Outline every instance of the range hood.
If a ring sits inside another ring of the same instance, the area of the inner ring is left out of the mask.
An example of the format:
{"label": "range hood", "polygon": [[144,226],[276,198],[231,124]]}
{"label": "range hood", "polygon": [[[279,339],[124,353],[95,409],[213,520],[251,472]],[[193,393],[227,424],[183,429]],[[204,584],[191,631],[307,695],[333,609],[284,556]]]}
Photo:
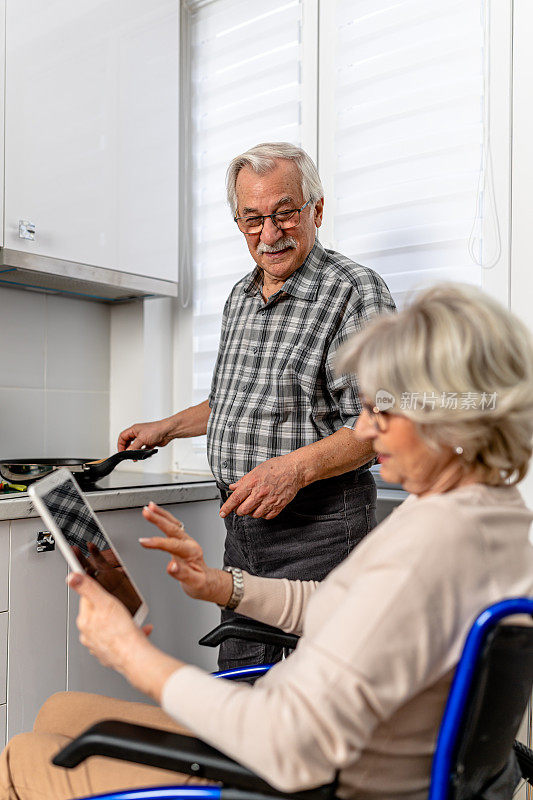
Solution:
{"label": "range hood", "polygon": [[111,303],[128,301],[150,296],[176,297],[178,292],[177,283],[89,265],[4,248],[0,248],[0,285],[37,291],[66,294],[90,300],[102,301]]}

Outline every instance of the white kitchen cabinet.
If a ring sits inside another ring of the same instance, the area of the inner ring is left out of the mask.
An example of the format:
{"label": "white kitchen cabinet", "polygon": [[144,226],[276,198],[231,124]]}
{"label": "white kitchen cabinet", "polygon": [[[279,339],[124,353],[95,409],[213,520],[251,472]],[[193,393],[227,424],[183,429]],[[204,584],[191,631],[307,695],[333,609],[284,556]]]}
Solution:
{"label": "white kitchen cabinet", "polygon": [[0,522],[0,613],[8,610],[8,590],[9,568],[9,555],[10,551],[9,528],[9,522]]}
{"label": "white kitchen cabinet", "polygon": [[67,596],[68,588],[66,584],[67,566],[65,560],[57,550],[37,553],[37,533],[46,529],[40,519],[32,518],[11,521],[11,544],[8,653],[8,737],[31,729],[37,712],[44,700],[52,694],[66,688],[66,657]]}
{"label": "white kitchen cabinet", "polygon": [[[178,64],[179,4],[174,0],[61,0],[49,4],[34,0],[6,0],[6,102],[5,247],[11,250],[165,280],[177,282],[178,121]],[[18,237],[20,220],[35,224],[35,240]]]}
{"label": "white kitchen cabinet", "polygon": [[[138,537],[154,535],[154,527],[143,519],[139,508],[98,513],[99,517],[127,564],[149,607],[148,621],[155,625],[150,640],[167,652],[185,661],[210,670],[216,669],[217,649],[198,647],[198,639],[220,621],[220,611],[213,605],[193,600],[184,594],[178,582],[166,574],[167,555],[143,549],[138,542]],[[76,620],[78,603],[76,597],[71,596],[69,605],[68,662],[68,689],[98,692],[126,699],[146,700],[145,696],[134,691],[121,676],[103,667],[79,644]],[[217,500],[164,506],[185,524],[186,529],[200,542],[207,562],[212,565],[222,565],[225,530],[224,524],[218,516],[219,504]]]}
{"label": "white kitchen cabinet", "polygon": [[[6,580],[9,562],[9,612],[0,613],[0,745],[3,737],[2,721],[6,706],[6,684],[5,669],[7,645],[7,738],[31,729],[40,706],[51,694],[68,689],[93,692],[125,699],[148,700],[145,696],[134,691],[120,675],[104,667],[79,644],[77,627],[78,597],[66,586],[67,565],[59,550],[37,553],[37,533],[46,529],[41,519],[33,518],[0,522],[0,551],[6,558],[0,565],[5,564]],[[186,661],[210,670],[216,668],[216,650],[197,646],[198,639],[219,622],[219,611],[215,606],[190,599],[182,591],[178,583],[165,573],[168,556],[144,550],[137,541],[140,536],[153,534],[154,528],[142,519],[140,507],[97,513],[123,556],[149,606],[149,619],[155,626],[152,638],[155,644]],[[219,503],[215,499],[164,506],[182,520],[188,530],[201,542],[207,562],[214,565],[222,564],[225,527],[218,515]],[[9,549],[3,542],[10,529],[11,544],[10,563],[7,558]]]}
{"label": "white kitchen cabinet", "polygon": [[7,706],[4,704],[0,706],[0,747],[4,747],[7,741],[7,735],[6,737],[7,729],[7,713],[6,715]]}
{"label": "white kitchen cabinet", "polygon": [[[5,22],[6,0],[0,0],[0,86],[4,86],[5,82]],[[1,147],[0,156],[0,185],[3,185],[4,179],[4,133],[5,111],[4,103],[0,102],[0,143]],[[3,193],[0,193],[0,219],[3,219],[4,205],[4,198]],[[3,246],[3,228],[0,232],[0,246]],[[0,718],[0,735],[1,733],[1,716]],[[2,269],[0,266],[0,275]]]}
{"label": "white kitchen cabinet", "polygon": [[0,614],[0,705],[5,705],[7,698],[7,647],[8,625],[8,612],[4,612]]}

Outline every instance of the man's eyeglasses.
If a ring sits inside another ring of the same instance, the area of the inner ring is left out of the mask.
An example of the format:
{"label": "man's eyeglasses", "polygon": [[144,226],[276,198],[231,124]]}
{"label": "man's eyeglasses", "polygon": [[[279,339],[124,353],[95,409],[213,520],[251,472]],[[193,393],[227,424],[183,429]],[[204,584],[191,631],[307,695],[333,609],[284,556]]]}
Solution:
{"label": "man's eyeglasses", "polygon": [[254,235],[262,232],[266,218],[270,218],[274,226],[280,230],[286,230],[298,226],[300,222],[300,217],[302,210],[308,206],[312,199],[309,199],[301,208],[277,212],[267,215],[247,216],[239,217],[235,216],[234,220],[237,224],[241,232],[247,235]]}
{"label": "man's eyeglasses", "polygon": [[367,412],[375,429],[380,432],[386,432],[388,428],[388,422],[389,412],[385,411],[381,411],[378,407],[360,398],[362,409]]}

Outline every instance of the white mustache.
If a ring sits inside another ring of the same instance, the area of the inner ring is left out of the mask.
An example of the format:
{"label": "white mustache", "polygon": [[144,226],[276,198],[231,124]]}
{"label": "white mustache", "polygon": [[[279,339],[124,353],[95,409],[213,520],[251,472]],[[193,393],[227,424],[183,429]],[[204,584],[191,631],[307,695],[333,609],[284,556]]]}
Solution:
{"label": "white mustache", "polygon": [[297,249],[297,242],[292,236],[284,236],[272,246],[262,242],[259,243],[256,249],[258,255],[265,253],[275,253],[288,248]]}

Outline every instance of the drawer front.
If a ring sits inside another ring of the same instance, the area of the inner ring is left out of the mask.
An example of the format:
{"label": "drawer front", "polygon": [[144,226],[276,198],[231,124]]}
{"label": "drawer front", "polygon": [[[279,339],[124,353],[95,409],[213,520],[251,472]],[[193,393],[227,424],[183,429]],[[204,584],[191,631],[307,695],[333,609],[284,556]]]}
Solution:
{"label": "drawer front", "polygon": [[8,612],[0,613],[0,704],[5,704],[7,696],[7,654],[8,632]]}
{"label": "drawer front", "polygon": [[8,586],[9,564],[9,527],[10,523],[7,520],[0,523],[0,612],[8,610]]}
{"label": "drawer front", "polygon": [[4,704],[0,706],[0,747],[4,747],[6,743],[7,719],[7,706]]}

